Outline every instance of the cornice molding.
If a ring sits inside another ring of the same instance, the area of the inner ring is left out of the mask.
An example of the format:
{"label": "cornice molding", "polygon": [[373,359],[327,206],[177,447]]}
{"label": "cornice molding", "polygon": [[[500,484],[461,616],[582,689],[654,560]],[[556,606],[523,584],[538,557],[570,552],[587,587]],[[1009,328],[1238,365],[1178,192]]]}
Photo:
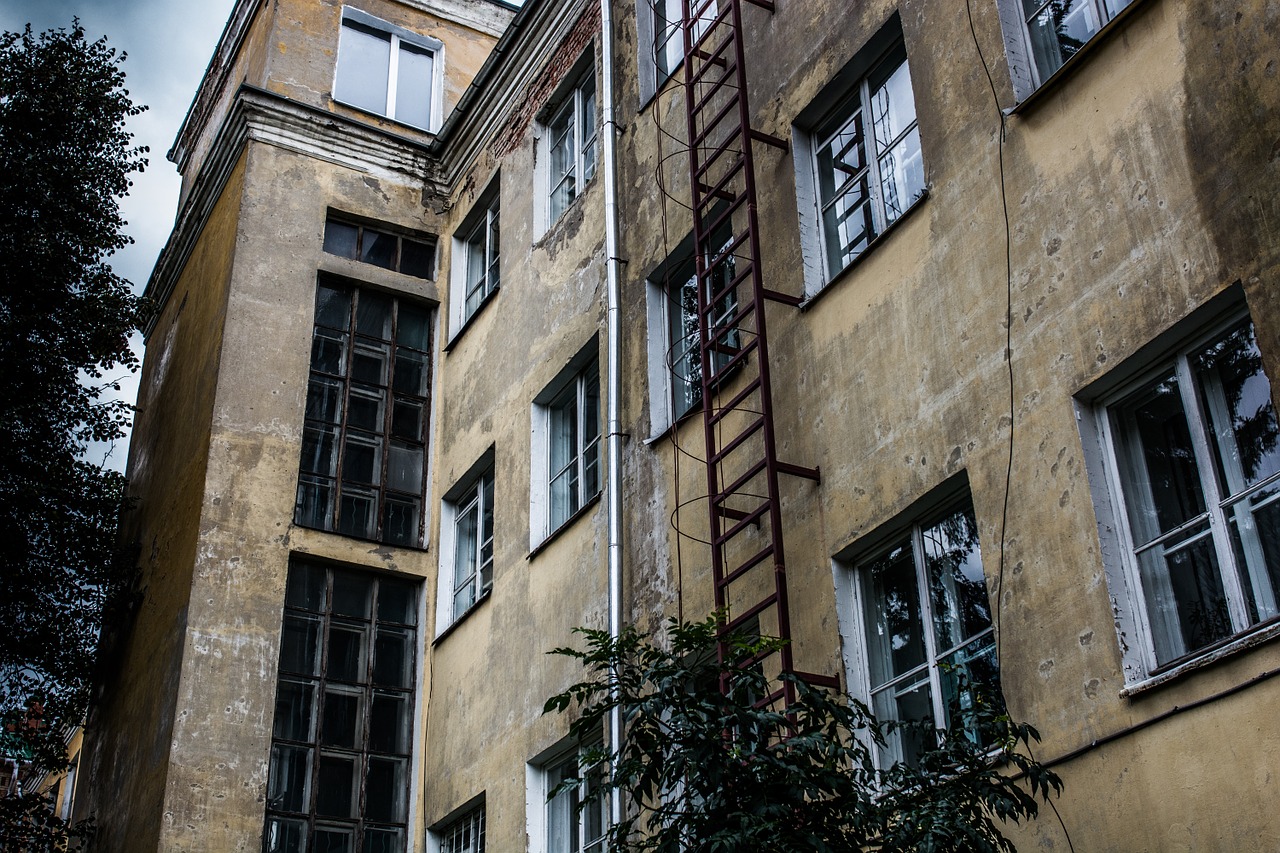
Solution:
{"label": "cornice molding", "polygon": [[265,144],[378,177],[400,180],[407,178],[424,182],[427,194],[444,192],[433,179],[437,166],[426,142],[416,141],[302,104],[261,89],[241,85],[230,110],[211,147],[171,235],[162,250],[143,294],[154,303],[153,312],[143,330],[148,339],[195,247],[200,234],[239,159],[251,142]]}

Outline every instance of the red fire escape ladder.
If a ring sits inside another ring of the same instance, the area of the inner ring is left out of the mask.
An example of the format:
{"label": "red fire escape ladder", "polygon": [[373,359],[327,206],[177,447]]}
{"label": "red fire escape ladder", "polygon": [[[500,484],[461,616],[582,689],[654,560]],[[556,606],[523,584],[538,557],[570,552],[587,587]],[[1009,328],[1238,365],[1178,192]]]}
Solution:
{"label": "red fire escape ladder", "polygon": [[[747,1],[772,13],[774,4],[766,0],[683,0],[684,70],[698,300],[700,366],[715,603],[727,615],[721,634],[757,627],[788,642],[777,652],[736,663],[742,667],[761,667],[774,679],[782,673],[796,674],[815,685],[838,686],[837,678],[796,671],[793,658],[779,481],[781,474],[818,480],[818,470],[778,461],[764,305],[769,301],[798,306],[800,298],[766,288],[762,274],[753,143],[788,149],[788,142],[750,128],[741,7]],[[787,681],[758,704],[794,701],[794,685]]]}

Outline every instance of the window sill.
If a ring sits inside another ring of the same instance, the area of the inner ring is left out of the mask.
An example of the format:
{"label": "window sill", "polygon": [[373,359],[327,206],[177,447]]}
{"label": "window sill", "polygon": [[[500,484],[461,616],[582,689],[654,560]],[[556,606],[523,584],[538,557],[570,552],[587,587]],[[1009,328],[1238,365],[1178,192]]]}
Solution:
{"label": "window sill", "polygon": [[1123,9],[1096,33],[1069,59],[1027,96],[1004,112],[1008,115],[1017,115],[1032,109],[1052,92],[1060,88],[1067,79],[1072,76],[1105,41],[1109,41],[1113,33],[1122,27],[1135,14],[1139,8],[1146,5],[1145,0],[1133,0],[1130,4]]}
{"label": "window sill", "polygon": [[1280,617],[1276,617],[1244,632],[1198,652],[1194,656],[1177,661],[1158,669],[1146,678],[1126,685],[1120,692],[1121,697],[1131,698],[1150,691],[1228,658],[1270,642],[1280,636]]}
{"label": "window sill", "polygon": [[447,353],[451,352],[465,332],[469,329],[489,303],[495,299],[501,288],[500,283],[490,291],[466,320],[460,326],[448,341],[443,348],[443,352]]}
{"label": "window sill", "polygon": [[[372,118],[387,122],[398,128],[403,128],[418,133],[434,136],[437,132],[438,128],[426,128],[401,121],[389,116],[356,105],[330,96],[330,101],[334,104]],[[433,125],[439,124],[433,121]]]}
{"label": "window sill", "polygon": [[548,548],[553,541],[557,539],[565,532],[574,525],[576,521],[589,513],[601,500],[602,491],[598,491],[577,510],[566,519],[562,524],[549,534],[526,555],[526,560],[532,561],[535,557]]}
{"label": "window sill", "polygon": [[450,624],[440,631],[432,641],[433,648],[439,644],[452,633],[455,629],[484,604],[490,600],[492,593],[492,587],[490,587],[470,606],[461,614],[454,618]]}
{"label": "window sill", "polygon": [[930,187],[926,185],[918,198],[892,223],[869,242],[866,248],[814,293],[805,297],[798,307],[801,312],[807,311],[823,296],[838,284],[852,276],[854,270],[861,266],[866,258],[891,237],[905,221],[912,217],[914,213],[922,207],[931,194]]}

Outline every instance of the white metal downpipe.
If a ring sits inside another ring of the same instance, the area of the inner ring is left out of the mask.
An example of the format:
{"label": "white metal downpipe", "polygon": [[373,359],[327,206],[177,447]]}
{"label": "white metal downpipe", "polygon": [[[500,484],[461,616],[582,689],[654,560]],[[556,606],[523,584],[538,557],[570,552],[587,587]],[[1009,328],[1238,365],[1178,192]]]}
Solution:
{"label": "white metal downpipe", "polygon": [[[607,284],[607,470],[606,492],[608,513],[608,615],[610,637],[616,640],[622,631],[622,547],[621,458],[623,437],[619,412],[620,370],[620,282],[618,248],[618,213],[616,175],[616,139],[618,131],[615,118],[614,99],[613,19],[610,0],[600,0],[602,44],[601,48],[603,149],[602,159],[605,199],[605,241]],[[615,706],[609,717],[609,741],[611,750],[618,750],[623,740],[621,711]],[[618,826],[623,816],[621,792],[614,788],[609,796],[611,825]],[[614,699],[617,695],[616,679],[610,687]]]}

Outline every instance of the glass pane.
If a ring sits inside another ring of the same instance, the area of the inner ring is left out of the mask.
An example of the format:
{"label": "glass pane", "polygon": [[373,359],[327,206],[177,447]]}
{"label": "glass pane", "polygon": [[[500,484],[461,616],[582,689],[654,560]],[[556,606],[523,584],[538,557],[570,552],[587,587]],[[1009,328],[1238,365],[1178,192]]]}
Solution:
{"label": "glass pane", "polygon": [[280,659],[280,671],[312,675],[319,675],[319,652],[320,620],[313,617],[286,613],[283,624]]}
{"label": "glass pane", "polygon": [[332,522],[333,504],[333,481],[303,474],[300,478],[295,508],[295,521],[303,526],[321,529],[330,529]]}
{"label": "glass pane", "polygon": [[971,715],[980,698],[988,702],[1003,703],[999,682],[998,664],[993,633],[989,632],[940,661],[944,705],[946,709],[948,729],[960,724],[974,743],[986,744],[990,741],[977,727]]}
{"label": "glass pane", "polygon": [[580,137],[582,148],[582,179],[584,183],[591,180],[595,173],[597,160],[595,79],[594,72],[589,73],[582,87],[579,105],[581,130]]}
{"label": "glass pane", "polygon": [[399,438],[406,438],[416,442],[424,441],[423,430],[425,419],[425,412],[423,403],[397,398],[394,403],[392,419],[392,435]]}
{"label": "glass pane", "polygon": [[889,734],[886,738],[888,748],[881,751],[882,761],[889,763],[901,761],[910,765],[917,764],[921,755],[930,743],[934,726],[932,696],[927,678],[905,684],[899,684],[874,694],[872,700],[872,710],[879,721],[921,722],[921,726],[910,726]]}
{"label": "glass pane", "polygon": [[668,311],[669,356],[671,367],[674,417],[679,418],[699,405],[702,397],[701,378],[702,374],[699,350],[700,334],[697,313],[698,309],[697,280],[693,270],[693,262],[680,268],[680,277],[673,276]]}
{"label": "glass pane", "polygon": [[397,828],[366,828],[364,839],[364,853],[403,853],[405,846],[405,833],[403,829]]}
{"label": "glass pane", "polygon": [[306,427],[304,431],[300,468],[302,472],[319,474],[328,477],[336,476],[337,466],[337,427],[328,427],[321,429]]}
{"label": "glass pane", "polygon": [[370,752],[381,753],[408,754],[410,750],[411,721],[409,711],[409,697],[401,694],[374,693],[370,725],[369,746]]}
{"label": "glass pane", "polygon": [[332,746],[356,749],[363,729],[363,722],[361,716],[361,700],[364,692],[357,688],[344,688],[331,685],[325,692],[320,743],[324,746]]}
{"label": "glass pane", "polygon": [[387,370],[389,357],[389,346],[384,343],[376,343],[358,338],[353,352],[351,377],[357,381],[384,387],[388,384]]}
{"label": "glass pane", "polygon": [[330,679],[351,682],[361,682],[367,678],[366,643],[367,629],[356,625],[334,623],[330,625],[327,674]]}
{"label": "glass pane", "polygon": [[377,388],[353,383],[348,398],[347,427],[381,434],[385,425],[385,412],[386,392]]}
{"label": "glass pane", "polygon": [[306,843],[307,823],[302,820],[269,817],[264,832],[264,841],[263,845],[265,853],[307,853]]}
{"label": "glass pane", "polygon": [[345,572],[335,571],[333,579],[333,613],[342,616],[351,616],[368,620],[371,614],[372,582],[367,576]]}
{"label": "glass pane", "polygon": [[925,663],[925,648],[920,610],[920,596],[911,545],[909,539],[862,568],[864,609],[872,687],[876,687]]}
{"label": "glass pane", "polygon": [[401,687],[407,688],[413,685],[413,664],[412,633],[404,629],[390,628],[379,628],[375,644],[373,683],[380,686]]}
{"label": "glass pane", "polygon": [[1272,487],[1259,492],[1229,508],[1228,515],[1236,561],[1242,572],[1241,584],[1246,593],[1250,622],[1266,621],[1280,613],[1280,488]]}
{"label": "glass pane", "polygon": [[[351,294],[350,289],[334,287],[323,283],[317,286],[317,294],[315,324],[341,330],[348,329],[350,322]],[[354,237],[348,257],[355,257]],[[344,226],[354,233],[354,226]]]}
{"label": "glass pane", "polygon": [[314,837],[314,853],[354,853],[354,829],[349,827],[317,826]]}
{"label": "glass pane", "polygon": [[338,531],[346,535],[365,538],[374,538],[375,534],[377,496],[375,492],[361,489],[348,485],[344,485],[339,508]]}
{"label": "glass pane", "polygon": [[972,510],[966,506],[922,533],[930,587],[930,599],[933,613],[936,648],[939,653],[951,648],[991,627],[991,614],[980,555],[977,525]]}
{"label": "glass pane", "polygon": [[566,521],[580,506],[579,482],[577,466],[573,465],[565,469],[553,479],[550,485],[550,510],[549,522],[551,530],[555,530]]}
{"label": "glass pane", "polygon": [[466,249],[466,282],[469,293],[478,289],[482,291],[487,268],[486,247],[486,231],[487,223],[482,221],[474,230],[468,239]]}
{"label": "glass pane", "polygon": [[385,116],[390,54],[390,35],[348,20],[342,24],[334,95],[336,99]]}
{"label": "glass pane", "polygon": [[416,624],[417,614],[417,584],[407,581],[384,579],[379,581],[378,600],[378,616],[379,620],[403,623],[412,625]]}
{"label": "glass pane", "polygon": [[433,85],[433,56],[432,51],[401,41],[397,74],[395,118],[399,121],[424,129],[430,127],[431,109],[431,96]]}
{"label": "glass pane", "polygon": [[353,432],[348,434],[344,447],[343,468],[343,480],[374,484],[381,480],[382,470],[382,443],[377,437]]}
{"label": "glass pane", "polygon": [[868,173],[864,172],[857,180],[847,185],[845,189],[823,213],[823,237],[827,255],[829,272],[833,274],[841,270],[863,252],[876,233],[874,224],[868,179]]}
{"label": "glass pane", "polygon": [[881,177],[881,192],[885,213],[885,227],[895,221],[923,194],[925,182],[918,128],[912,128],[879,162]]}
{"label": "glass pane", "polygon": [[417,396],[425,396],[427,392],[428,374],[428,357],[426,353],[401,347],[397,349],[396,355],[394,388],[397,393],[411,394]]}
{"label": "glass pane", "polygon": [[[323,248],[325,252],[352,259],[357,258],[358,230],[356,225],[330,220],[326,220],[323,241]],[[345,318],[331,309],[327,312],[325,325],[341,328],[346,328]],[[321,322],[322,311],[317,310],[317,323]],[[349,304],[349,295],[346,302]]]}
{"label": "glass pane", "polygon": [[281,739],[308,742],[313,741],[315,687],[312,683],[281,678],[277,690],[273,731],[273,737]]}
{"label": "glass pane", "polygon": [[421,492],[423,483],[423,448],[393,441],[390,446],[387,477],[387,486],[398,491],[413,493]]}
{"label": "glass pane", "polygon": [[431,350],[431,312],[413,304],[401,302],[398,309],[397,322],[397,340],[400,346],[414,348],[425,351]]}
{"label": "glass pane", "polygon": [[654,31],[656,63],[660,81],[674,73],[684,60],[684,37],[680,23],[682,19],[682,0],[660,0],[653,4],[654,14]]}
{"label": "glass pane", "polygon": [[314,611],[324,611],[326,574],[324,570],[293,562],[289,567],[286,591],[286,604]]}
{"label": "glass pane", "polygon": [[[547,844],[549,853],[575,853],[578,849],[578,824],[576,808],[577,802],[576,789],[570,788],[555,795],[547,804]],[[549,791],[553,790],[562,782],[577,775],[576,761],[557,766],[548,772],[547,786]]]}
{"label": "glass pane", "polygon": [[366,782],[366,796],[365,817],[370,820],[386,822],[402,822],[406,819],[407,771],[407,759],[383,757],[370,757]]}
{"label": "glass pane", "polygon": [[1043,4],[1037,0],[1024,0],[1024,7],[1029,14],[1027,27],[1031,45],[1031,52],[1042,82],[1079,51],[1084,44],[1100,27],[1088,0],[1051,0]]}
{"label": "glass pane", "polygon": [[308,810],[311,758],[312,752],[311,748],[276,744],[272,748],[268,790],[268,807],[274,810],[302,812]]}
{"label": "glass pane", "polygon": [[1280,471],[1280,434],[1268,379],[1264,373],[1252,323],[1246,323],[1193,356],[1192,360],[1202,400],[1211,428],[1219,478],[1228,494],[1234,494]]}
{"label": "glass pane", "polygon": [[405,238],[401,242],[400,273],[424,279],[433,279],[435,271],[435,245]]}
{"label": "glass pane", "polygon": [[339,376],[344,374],[346,369],[345,361],[347,341],[347,336],[344,332],[317,326],[314,331],[311,355],[311,371]]}
{"label": "glass pane", "polygon": [[900,44],[867,80],[871,91],[870,104],[877,154],[882,155],[900,135],[915,123],[916,116],[909,68],[906,61],[904,49]]}
{"label": "glass pane", "polygon": [[[392,300],[388,297],[372,291],[362,290],[357,307],[356,318],[356,330],[358,334],[389,342],[391,335]],[[365,239],[367,256],[371,232],[366,231]]]}
{"label": "glass pane", "polygon": [[458,616],[474,602],[474,578],[478,558],[479,504],[474,493],[470,497],[472,503],[461,510],[455,520],[455,554],[454,567],[455,599],[454,616]]}
{"label": "glass pane", "polygon": [[1207,522],[1184,533],[1180,539],[1147,549],[1139,554],[1139,567],[1157,661],[1163,664],[1231,635],[1233,631],[1209,526]]}
{"label": "glass pane", "polygon": [[382,535],[383,541],[390,544],[414,547],[419,544],[419,514],[421,501],[388,494],[383,502]]}
{"label": "glass pane", "polygon": [[550,466],[553,474],[557,473],[577,456],[577,437],[578,429],[576,387],[575,381],[567,392],[549,406],[550,430]]}
{"label": "glass pane", "polygon": [[[316,793],[316,814],[322,816],[348,818],[356,818],[355,809],[358,803],[358,795],[355,788],[357,781],[355,757],[342,755],[322,754],[319,760],[318,786]],[[317,838],[321,832],[317,827]]]}
{"label": "glass pane", "polygon": [[342,380],[313,376],[308,385],[308,394],[306,403],[305,414],[308,419],[334,424],[340,423],[342,405],[343,385]]}
{"label": "glass pane", "polygon": [[1112,417],[1117,439],[1116,452],[1120,467],[1128,513],[1136,544],[1144,544],[1205,512],[1206,508],[1188,426],[1176,376],[1171,372],[1112,408]]}
{"label": "glass pane", "polygon": [[[399,240],[397,236],[374,231],[368,228],[364,229],[361,250],[361,260],[366,263],[386,269],[394,270],[396,266],[396,255],[398,248]],[[379,335],[375,332],[366,332],[361,328],[361,333],[379,336],[385,339],[389,339],[389,331]],[[362,293],[361,303],[365,302],[367,291]],[[385,297],[379,297],[380,301],[389,302]],[[359,308],[358,310],[358,328],[359,326]]]}

